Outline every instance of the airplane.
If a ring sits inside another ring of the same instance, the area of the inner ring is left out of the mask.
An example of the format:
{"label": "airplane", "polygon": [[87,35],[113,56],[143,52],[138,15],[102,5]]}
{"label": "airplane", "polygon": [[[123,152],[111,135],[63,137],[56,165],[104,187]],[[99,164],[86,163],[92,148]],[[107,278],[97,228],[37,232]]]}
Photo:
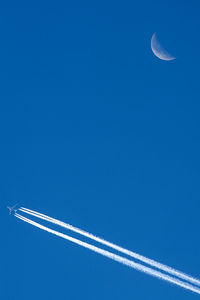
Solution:
{"label": "airplane", "polygon": [[18,205],[16,203],[15,205],[11,207],[7,206],[7,207],[9,210],[9,214],[10,216],[13,212],[16,213],[17,211],[17,209],[13,209]]}

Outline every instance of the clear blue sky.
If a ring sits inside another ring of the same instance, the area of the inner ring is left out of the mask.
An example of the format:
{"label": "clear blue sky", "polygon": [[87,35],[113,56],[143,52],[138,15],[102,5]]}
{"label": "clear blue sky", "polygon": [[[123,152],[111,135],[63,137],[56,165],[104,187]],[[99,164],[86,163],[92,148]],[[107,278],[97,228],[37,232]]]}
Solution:
{"label": "clear blue sky", "polygon": [[[200,176],[200,143],[199,139],[200,125],[200,100],[199,79],[200,59],[199,18],[200,6],[199,1],[146,1],[87,1],[11,1],[1,2],[0,17],[0,169],[0,193],[1,247],[0,298],[6,300],[59,299],[86,300],[111,299],[159,299],[197,299],[197,295],[133,270],[32,227],[9,216],[5,205],[18,203],[23,206],[43,212],[75,225],[123,246],[198,277],[200,268],[199,216],[200,200],[199,180]],[[171,62],[161,61],[154,56],[150,48],[150,38],[156,30],[163,46],[178,59]]]}

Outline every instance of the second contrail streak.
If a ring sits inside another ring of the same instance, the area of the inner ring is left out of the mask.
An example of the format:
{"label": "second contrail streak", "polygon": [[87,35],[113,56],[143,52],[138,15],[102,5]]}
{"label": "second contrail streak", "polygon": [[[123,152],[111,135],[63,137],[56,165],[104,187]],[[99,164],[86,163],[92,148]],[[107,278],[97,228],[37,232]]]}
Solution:
{"label": "second contrail streak", "polygon": [[29,209],[22,207],[19,210],[23,212],[34,216],[39,218],[50,222],[77,233],[91,239],[111,248],[116,249],[114,250],[118,251],[145,263],[160,270],[184,280],[185,280],[193,284],[200,286],[200,280],[186,274],[175,269],[155,261],[139,254],[132,251],[126,249],[115,244],[105,240],[90,233],[73,226],[64,222],[62,222],[56,219]]}
{"label": "second contrail streak", "polygon": [[200,294],[200,290],[199,288],[175,278],[155,270],[137,263],[108,251],[102,249],[88,243],[84,242],[80,240],[59,232],[51,229],[36,222],[22,216],[17,213],[15,213],[15,217],[24,221],[30,224],[48,232],[72,242],[90,250],[100,254],[111,259],[128,266],[132,268],[145,273],[163,280],[165,280],[179,286],[194,292]]}

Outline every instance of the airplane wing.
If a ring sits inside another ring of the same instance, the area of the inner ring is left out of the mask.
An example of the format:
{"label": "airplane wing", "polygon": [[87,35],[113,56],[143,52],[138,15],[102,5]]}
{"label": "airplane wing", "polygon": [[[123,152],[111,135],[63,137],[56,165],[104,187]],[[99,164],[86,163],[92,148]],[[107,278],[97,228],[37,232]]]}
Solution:
{"label": "airplane wing", "polygon": [[18,204],[19,203],[15,204],[12,208],[11,206],[11,209],[14,209]]}

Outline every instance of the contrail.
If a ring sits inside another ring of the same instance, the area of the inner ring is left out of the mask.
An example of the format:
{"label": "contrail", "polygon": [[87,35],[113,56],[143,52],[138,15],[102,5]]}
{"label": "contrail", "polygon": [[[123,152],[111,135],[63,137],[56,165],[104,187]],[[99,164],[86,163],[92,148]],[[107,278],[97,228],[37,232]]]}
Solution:
{"label": "contrail", "polygon": [[16,213],[15,212],[15,216],[20,219],[30,224],[48,232],[72,242],[90,250],[97,253],[109,258],[113,260],[128,266],[132,268],[150,275],[169,282],[194,292],[200,294],[200,290],[199,288],[175,278],[150,268],[142,265],[143,264],[136,263],[130,260],[120,256],[113,253],[97,247],[88,243],[84,242],[80,240],[59,232],[51,229],[27,218],[23,217],[23,216]]}
{"label": "contrail", "polygon": [[121,247],[113,243],[107,241],[103,239],[85,231],[66,223],[62,222],[58,220],[32,210],[21,207],[19,210],[23,212],[34,216],[39,218],[50,222],[77,233],[91,239],[111,248],[115,250],[125,254],[151,266],[175,276],[179,278],[187,281],[193,284],[200,286],[200,280],[197,279],[184,273],[165,265],[148,258],[139,254]]}

